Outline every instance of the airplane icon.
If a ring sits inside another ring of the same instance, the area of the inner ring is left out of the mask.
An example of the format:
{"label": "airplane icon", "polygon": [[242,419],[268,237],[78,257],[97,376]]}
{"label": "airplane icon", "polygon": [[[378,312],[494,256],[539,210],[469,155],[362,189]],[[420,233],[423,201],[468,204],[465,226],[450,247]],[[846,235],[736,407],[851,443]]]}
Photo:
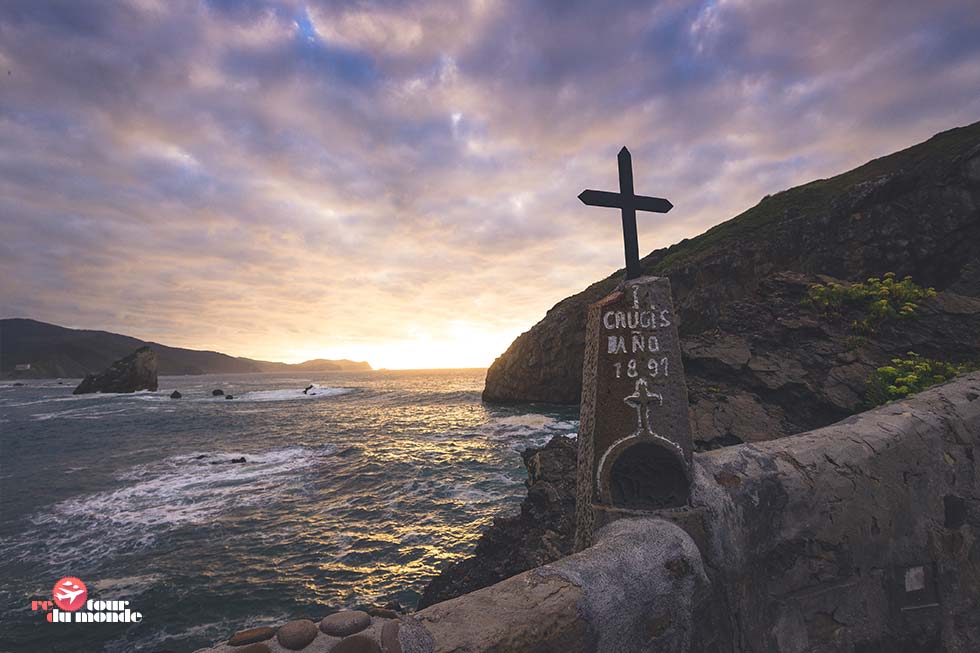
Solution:
{"label": "airplane icon", "polygon": [[[56,598],[60,600],[68,600],[69,605],[75,602],[76,597],[85,592],[86,590],[73,583],[70,581],[66,581],[58,590]],[[74,590],[67,589],[69,587],[78,588]]]}

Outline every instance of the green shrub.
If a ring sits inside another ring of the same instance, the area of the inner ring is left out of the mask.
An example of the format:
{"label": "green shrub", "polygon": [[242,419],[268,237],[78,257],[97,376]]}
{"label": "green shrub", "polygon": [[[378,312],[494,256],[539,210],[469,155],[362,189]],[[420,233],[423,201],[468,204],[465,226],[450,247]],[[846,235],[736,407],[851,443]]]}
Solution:
{"label": "green shrub", "polygon": [[864,317],[852,321],[852,328],[863,334],[873,335],[881,323],[890,318],[906,318],[914,315],[918,306],[916,302],[924,298],[934,297],[936,293],[933,288],[923,288],[913,283],[910,276],[897,282],[894,273],[888,272],[881,278],[869,278],[866,283],[844,284],[832,283],[824,284],[816,284],[810,287],[805,302],[828,314],[841,315],[845,308],[863,308],[866,312]]}
{"label": "green shrub", "polygon": [[867,383],[866,404],[870,408],[917,393],[927,388],[944,382],[960,374],[980,369],[980,365],[975,363],[953,364],[922,357],[910,350],[905,358],[895,358],[891,360],[892,364],[879,368],[872,374]]}

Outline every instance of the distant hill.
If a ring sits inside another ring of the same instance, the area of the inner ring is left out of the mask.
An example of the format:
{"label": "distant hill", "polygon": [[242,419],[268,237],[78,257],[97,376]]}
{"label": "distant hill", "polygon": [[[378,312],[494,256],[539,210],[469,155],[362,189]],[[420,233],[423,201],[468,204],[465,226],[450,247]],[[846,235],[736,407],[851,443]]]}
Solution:
{"label": "distant hill", "polygon": [[[369,363],[346,360],[331,360],[319,359],[297,364],[265,361],[230,356],[222,353],[171,347],[123,335],[102,331],[72,329],[28,319],[16,318],[0,320],[0,377],[17,378],[79,378],[91,373],[98,373],[115,361],[131,353],[141,346],[150,345],[157,354],[159,375],[191,375],[217,373],[352,371],[371,370]],[[30,370],[16,370],[17,366],[30,364]]]}

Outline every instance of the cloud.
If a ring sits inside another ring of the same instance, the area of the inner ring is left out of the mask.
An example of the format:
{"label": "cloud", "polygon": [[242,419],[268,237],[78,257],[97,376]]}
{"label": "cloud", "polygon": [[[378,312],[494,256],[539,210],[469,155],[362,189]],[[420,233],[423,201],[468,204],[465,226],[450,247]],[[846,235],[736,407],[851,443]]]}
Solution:
{"label": "cloud", "polygon": [[623,265],[616,213],[582,207],[575,198],[582,188],[616,188],[615,153],[623,143],[631,147],[638,191],[671,198],[676,207],[670,214],[640,217],[643,252],[689,237],[743,210],[767,193],[838,172],[980,116],[980,19],[972,2],[752,2],[737,0],[591,3],[567,2],[218,2],[132,0],[122,3],[5,3],[0,17],[0,240],[1,312],[270,359],[325,355],[369,358],[377,365],[486,364],[555,302]]}

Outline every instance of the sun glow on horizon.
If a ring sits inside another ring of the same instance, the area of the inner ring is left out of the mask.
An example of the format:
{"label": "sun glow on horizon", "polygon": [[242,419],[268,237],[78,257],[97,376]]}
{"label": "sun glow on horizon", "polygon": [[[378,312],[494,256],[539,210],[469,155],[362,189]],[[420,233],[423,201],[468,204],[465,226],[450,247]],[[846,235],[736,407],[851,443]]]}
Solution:
{"label": "sun glow on horizon", "polygon": [[411,336],[396,340],[372,342],[348,342],[326,347],[285,348],[285,356],[275,358],[288,363],[298,363],[315,359],[345,359],[369,362],[374,369],[406,370],[413,369],[443,369],[488,368],[495,358],[505,351],[518,333],[491,331],[471,322],[453,321],[441,332],[415,328]]}

